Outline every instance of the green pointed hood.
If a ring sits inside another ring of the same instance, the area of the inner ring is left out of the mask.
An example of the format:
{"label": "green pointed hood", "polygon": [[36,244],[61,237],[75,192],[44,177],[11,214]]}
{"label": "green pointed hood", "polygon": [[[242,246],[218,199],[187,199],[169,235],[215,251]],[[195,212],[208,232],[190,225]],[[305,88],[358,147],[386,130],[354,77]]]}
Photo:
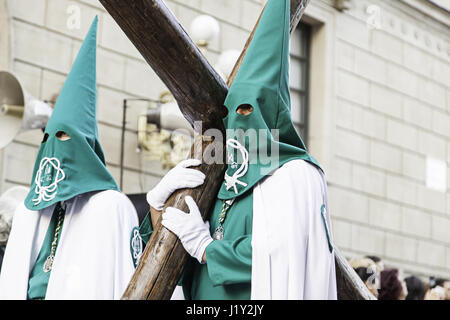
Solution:
{"label": "green pointed hood", "polygon": [[[303,142],[297,133],[291,119],[290,108],[289,77],[290,6],[290,0],[268,0],[267,4],[241,67],[229,91],[224,104],[228,110],[228,114],[224,121],[227,134],[227,159],[228,167],[225,178],[218,195],[219,199],[229,199],[237,197],[248,191],[263,178],[287,162],[296,159],[304,159],[320,168],[316,160],[309,155]],[[254,108],[250,115],[241,115],[236,112],[240,105],[250,105]]]}
{"label": "green pointed hood", "polygon": [[[92,191],[103,190],[120,190],[105,165],[105,158],[99,142],[98,135],[96,112],[97,97],[96,80],[96,54],[98,17],[96,17],[93,22],[57,100],[53,113],[46,127],[43,140],[39,149],[34,168],[30,192],[25,200],[25,206],[31,210],[40,210],[60,201],[68,200],[80,194]],[[62,141],[57,138],[63,132],[70,136],[70,140]]]}

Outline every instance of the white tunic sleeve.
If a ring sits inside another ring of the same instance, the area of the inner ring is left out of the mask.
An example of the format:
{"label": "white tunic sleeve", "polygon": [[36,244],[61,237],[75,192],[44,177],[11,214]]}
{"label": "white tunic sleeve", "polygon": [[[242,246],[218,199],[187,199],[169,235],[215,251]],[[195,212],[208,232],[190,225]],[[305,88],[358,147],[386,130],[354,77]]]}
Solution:
{"label": "white tunic sleeve", "polygon": [[28,278],[32,267],[37,257],[35,250],[33,250],[33,243],[41,244],[45,235],[45,231],[39,233],[39,229],[47,230],[50,220],[47,215],[40,215],[39,212],[33,212],[25,208],[23,203],[17,207],[14,215],[11,230],[8,241],[0,274],[0,300],[23,300],[27,298]]}
{"label": "white tunic sleeve", "polygon": [[[55,258],[47,289],[46,299],[65,299],[102,300],[120,299],[130,280],[135,270],[130,249],[130,237],[132,229],[138,225],[138,219],[134,206],[125,195],[116,191],[109,190],[82,194],[68,201],[60,240],[56,251]],[[51,218],[53,206],[40,211],[29,211],[22,205],[16,210],[0,276],[0,299],[26,299],[29,274],[39,252]]]}
{"label": "white tunic sleeve", "polygon": [[337,299],[334,255],[330,246],[332,242],[326,190],[326,183],[322,173],[313,166],[302,160],[294,160],[287,163],[278,169],[270,176],[254,187],[253,196],[252,268],[252,299]]}

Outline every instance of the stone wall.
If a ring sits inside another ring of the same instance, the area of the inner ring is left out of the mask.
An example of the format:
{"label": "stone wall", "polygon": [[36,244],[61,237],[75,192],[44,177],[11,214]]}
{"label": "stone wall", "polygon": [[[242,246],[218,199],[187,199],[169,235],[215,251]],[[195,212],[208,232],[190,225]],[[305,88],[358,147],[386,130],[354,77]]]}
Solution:
{"label": "stone wall", "polygon": [[[350,255],[374,254],[382,257],[390,264],[404,268],[406,272],[428,275],[433,273],[449,277],[450,273],[450,133],[450,29],[445,25],[399,1],[353,1],[352,7],[343,14],[335,13],[335,118],[334,150],[331,171],[329,175],[329,189],[336,241],[341,248]],[[442,161],[446,167],[446,190],[440,191],[427,187],[427,157]],[[371,16],[367,11],[368,6],[375,4],[380,10],[380,25],[378,29],[367,24]]]}

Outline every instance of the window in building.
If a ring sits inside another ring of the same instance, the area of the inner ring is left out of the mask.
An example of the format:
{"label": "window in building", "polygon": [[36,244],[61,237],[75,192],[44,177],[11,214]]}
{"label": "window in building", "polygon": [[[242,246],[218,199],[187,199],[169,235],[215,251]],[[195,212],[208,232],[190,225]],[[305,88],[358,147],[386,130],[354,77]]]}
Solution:
{"label": "window in building", "polygon": [[297,131],[306,145],[308,145],[308,92],[309,74],[310,52],[310,45],[311,29],[308,25],[300,23],[291,38],[290,57],[290,82],[291,110],[292,118]]}

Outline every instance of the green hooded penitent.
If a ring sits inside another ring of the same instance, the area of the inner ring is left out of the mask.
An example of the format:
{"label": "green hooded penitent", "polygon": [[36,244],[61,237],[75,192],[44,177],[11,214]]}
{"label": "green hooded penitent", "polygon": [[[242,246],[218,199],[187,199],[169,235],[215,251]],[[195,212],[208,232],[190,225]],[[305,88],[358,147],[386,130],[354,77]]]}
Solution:
{"label": "green hooded penitent", "polygon": [[[282,0],[269,0],[244,60],[224,103],[228,110],[228,116],[223,120],[227,131],[228,168],[225,176],[225,180],[218,195],[219,199],[229,199],[238,197],[250,189],[263,178],[290,160],[303,159],[319,167],[315,159],[307,153],[305,145],[297,133],[292,122],[290,113],[289,70],[290,1]],[[254,108],[250,115],[241,115],[236,112],[240,105],[250,105]]]}
{"label": "green hooded penitent", "polygon": [[[96,112],[97,97],[96,82],[96,50],[98,17],[96,17],[85,39],[59,96],[52,115],[46,127],[44,137],[38,152],[33,173],[30,192],[25,200],[25,206],[31,210],[40,210],[58,202],[68,200],[76,196],[87,192],[101,190],[120,190],[105,165],[105,158],[99,142],[98,135]],[[63,132],[70,136],[70,140],[62,141],[57,138]]]}
{"label": "green hooded penitent", "polygon": [[[290,160],[302,159],[319,167],[317,163],[307,152],[305,146],[295,129],[290,116],[289,73],[290,0],[268,0],[267,4],[243,63],[224,103],[228,110],[228,116],[223,120],[227,131],[227,158],[228,168],[216,202],[210,213],[210,231],[216,241],[211,242],[206,249],[207,263],[201,265],[195,260],[188,266],[183,278],[183,286],[185,297],[192,299],[250,299],[251,295],[252,267],[253,187],[266,176]],[[240,105],[251,105],[254,111],[248,115],[240,115],[236,111]]]}

